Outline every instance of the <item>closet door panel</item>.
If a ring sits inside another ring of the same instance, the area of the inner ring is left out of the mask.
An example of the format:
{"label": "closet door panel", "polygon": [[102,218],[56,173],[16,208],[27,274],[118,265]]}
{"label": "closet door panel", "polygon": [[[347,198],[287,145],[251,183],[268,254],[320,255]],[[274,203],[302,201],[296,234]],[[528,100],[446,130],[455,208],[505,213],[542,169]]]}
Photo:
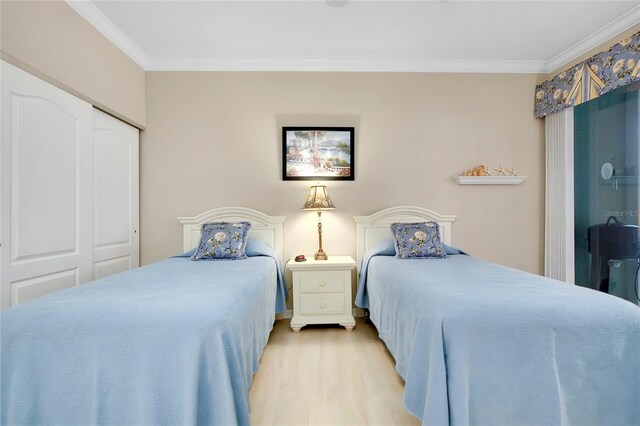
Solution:
{"label": "closet door panel", "polygon": [[138,154],[139,137],[138,130],[98,110],[94,110],[94,153],[93,158],[94,180],[94,231],[93,278],[97,279],[138,266],[139,262],[138,251]]}
{"label": "closet door panel", "polygon": [[92,109],[91,105],[3,61],[1,65],[1,127],[0,172],[1,178],[0,229],[1,249],[0,292],[2,308],[15,305],[24,300],[91,279],[92,179],[91,165],[92,153]]}
{"label": "closet door panel", "polygon": [[132,264],[132,256],[128,254],[120,257],[116,257],[102,261],[96,262],[94,264],[94,278],[98,279],[117,273],[126,271],[134,267]]}
{"label": "closet door panel", "polygon": [[78,268],[68,270],[49,274],[43,277],[38,277],[21,280],[13,282],[11,288],[11,298],[15,305],[47,294],[56,291],[77,286],[79,282]]}
{"label": "closet door panel", "polygon": [[110,129],[96,129],[94,142],[95,216],[95,248],[127,244],[131,243],[132,226],[131,221],[131,191],[130,186],[131,170],[132,144],[120,134]]}
{"label": "closet door panel", "polygon": [[11,168],[12,220],[11,262],[69,254],[77,254],[79,250],[77,236],[79,195],[77,174],[79,145],[78,132],[79,123],[78,118],[68,114],[59,104],[45,98],[11,94],[12,118],[11,128],[15,130],[11,135],[12,164]]}

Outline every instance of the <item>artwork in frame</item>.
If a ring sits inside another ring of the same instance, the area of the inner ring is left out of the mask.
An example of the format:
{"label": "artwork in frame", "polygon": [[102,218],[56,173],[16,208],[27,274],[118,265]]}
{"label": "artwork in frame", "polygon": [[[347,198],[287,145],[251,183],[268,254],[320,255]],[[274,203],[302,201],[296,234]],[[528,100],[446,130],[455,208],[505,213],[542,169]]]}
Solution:
{"label": "artwork in frame", "polygon": [[350,181],[354,180],[354,127],[283,127],[282,133],[283,141],[283,180],[343,180]]}

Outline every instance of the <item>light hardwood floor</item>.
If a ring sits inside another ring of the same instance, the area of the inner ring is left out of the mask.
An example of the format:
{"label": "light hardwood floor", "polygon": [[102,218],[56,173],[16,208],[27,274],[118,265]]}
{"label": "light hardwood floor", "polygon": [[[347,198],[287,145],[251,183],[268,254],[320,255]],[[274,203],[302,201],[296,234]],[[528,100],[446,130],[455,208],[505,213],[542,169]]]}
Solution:
{"label": "light hardwood floor", "polygon": [[384,344],[378,337],[375,327],[358,319],[355,330],[348,332],[337,326],[307,326],[298,333],[291,332],[288,319],[277,321],[263,354],[258,372],[249,393],[252,425],[420,425],[419,420],[406,411],[402,406],[403,381],[395,371],[394,361]]}

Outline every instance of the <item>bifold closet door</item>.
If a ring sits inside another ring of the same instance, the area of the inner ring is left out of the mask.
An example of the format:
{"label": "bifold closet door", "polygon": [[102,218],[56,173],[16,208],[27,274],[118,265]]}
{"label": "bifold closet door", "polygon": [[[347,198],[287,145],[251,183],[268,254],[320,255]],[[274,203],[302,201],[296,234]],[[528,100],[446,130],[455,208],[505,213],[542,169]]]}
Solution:
{"label": "bifold closet door", "polygon": [[138,158],[139,130],[98,110],[94,110],[93,155],[94,198],[93,261],[93,279],[98,279],[139,266],[138,197]]}
{"label": "bifold closet door", "polygon": [[1,192],[0,215],[0,263],[1,307],[5,308],[54,291],[78,285],[91,279],[92,235],[85,231],[93,228],[92,170],[93,146],[90,142],[93,130],[93,110],[90,104],[3,61],[1,65],[1,139],[0,160]]}

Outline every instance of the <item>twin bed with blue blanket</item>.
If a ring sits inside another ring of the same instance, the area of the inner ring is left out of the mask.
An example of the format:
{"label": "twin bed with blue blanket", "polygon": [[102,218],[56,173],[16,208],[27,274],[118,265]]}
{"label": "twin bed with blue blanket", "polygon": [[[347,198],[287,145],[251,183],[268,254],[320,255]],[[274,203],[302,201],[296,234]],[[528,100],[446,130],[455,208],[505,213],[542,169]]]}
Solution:
{"label": "twin bed with blue blanket", "polygon": [[406,408],[426,425],[640,425],[640,308],[616,297],[483,261],[447,247],[448,259],[397,259],[388,224],[395,222],[437,221],[445,243],[450,243],[452,217],[442,216],[427,210],[409,207],[400,207],[381,211],[371,216],[356,217],[358,232],[358,256],[362,263],[356,305],[369,310],[371,319],[395,360],[397,372],[405,380],[404,403]]}
{"label": "twin bed with blue blanket", "polygon": [[246,249],[247,259],[234,261],[191,261],[187,254],[112,276],[72,289],[61,291],[17,306],[1,313],[1,424],[54,424],[67,425],[112,424],[131,425],[182,424],[249,424],[249,406],[247,393],[278,311],[284,310],[285,287],[281,275],[282,239],[282,217],[271,217],[252,210],[235,208],[213,210],[195,218],[183,218],[185,248],[195,247],[201,223],[212,221],[250,221],[252,225]]}

